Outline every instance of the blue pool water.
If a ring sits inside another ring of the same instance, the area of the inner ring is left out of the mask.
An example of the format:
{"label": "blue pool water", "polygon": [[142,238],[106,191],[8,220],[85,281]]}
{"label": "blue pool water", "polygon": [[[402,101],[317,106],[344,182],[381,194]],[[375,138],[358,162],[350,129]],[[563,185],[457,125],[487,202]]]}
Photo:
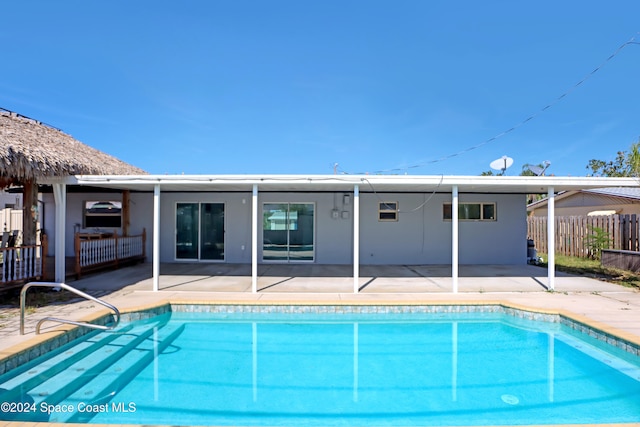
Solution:
{"label": "blue pool water", "polygon": [[[284,425],[330,426],[506,425],[640,422],[640,358],[591,340],[556,323],[527,321],[502,314],[373,315],[199,314],[176,313],[122,326],[117,338],[102,344],[105,333],[93,334],[86,340],[102,350],[89,352],[97,362],[68,368],[77,372],[57,381],[53,374],[43,374],[36,360],[20,375],[42,375],[32,386],[18,386],[16,378],[0,377],[0,387],[9,390],[22,387],[22,396],[32,400],[39,420],[112,424],[217,425],[277,426]],[[60,353],[73,361],[73,346],[66,346]],[[102,358],[114,357],[113,363],[101,363]],[[64,381],[63,391],[56,391]]]}

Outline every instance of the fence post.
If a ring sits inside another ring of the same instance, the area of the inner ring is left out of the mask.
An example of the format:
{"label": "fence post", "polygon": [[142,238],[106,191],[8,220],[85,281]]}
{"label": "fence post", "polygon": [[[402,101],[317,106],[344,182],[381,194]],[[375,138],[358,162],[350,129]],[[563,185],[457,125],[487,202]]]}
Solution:
{"label": "fence post", "polygon": [[632,214],[630,218],[630,227],[631,231],[630,236],[630,241],[628,245],[628,249],[634,251],[638,250],[637,249],[638,232],[637,223],[637,219],[636,214]]}
{"label": "fence post", "polygon": [[613,219],[614,223],[614,229],[613,236],[612,245],[614,249],[622,249],[621,245],[620,234],[620,216],[616,215],[615,214]]}
{"label": "fence post", "polygon": [[114,239],[115,249],[114,247],[115,253],[115,267],[117,270],[119,263],[120,254],[119,247],[119,238],[117,232],[114,231]]}

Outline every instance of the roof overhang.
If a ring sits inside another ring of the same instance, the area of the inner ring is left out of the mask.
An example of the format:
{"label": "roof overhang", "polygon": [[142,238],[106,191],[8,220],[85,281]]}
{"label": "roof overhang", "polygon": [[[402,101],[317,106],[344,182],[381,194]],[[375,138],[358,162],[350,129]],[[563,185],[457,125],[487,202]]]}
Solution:
{"label": "roof overhang", "polygon": [[353,191],[355,185],[359,186],[359,192],[451,192],[456,185],[460,193],[507,193],[536,194],[547,193],[550,186],[555,192],[605,187],[636,187],[640,185],[638,178],[566,177],[543,176],[539,177],[513,176],[450,176],[438,175],[420,176],[398,175],[145,175],[105,176],[82,175],[57,179],[38,181],[43,184],[63,183],[69,185],[75,185],[137,191],[153,191],[155,185],[160,185],[161,191],[181,192],[244,191],[251,192],[254,185],[258,186],[259,191],[305,192],[314,191]]}

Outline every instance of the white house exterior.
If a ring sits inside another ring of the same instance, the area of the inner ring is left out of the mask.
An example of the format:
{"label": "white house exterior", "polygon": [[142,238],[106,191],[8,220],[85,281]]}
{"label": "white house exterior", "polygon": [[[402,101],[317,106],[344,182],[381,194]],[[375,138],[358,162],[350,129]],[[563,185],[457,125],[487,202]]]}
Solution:
{"label": "white house exterior", "polygon": [[[64,279],[64,255],[73,256],[73,234],[85,225],[83,214],[89,200],[122,202],[122,191],[128,190],[130,204],[130,233],[139,233],[144,227],[149,235],[147,251],[154,266],[154,288],[158,289],[159,263],[190,262],[251,263],[254,288],[256,292],[257,264],[280,263],[353,264],[355,293],[360,265],[377,264],[405,265],[448,264],[452,265],[452,291],[457,292],[458,264],[525,264],[527,259],[526,224],[526,194],[545,193],[549,195],[548,212],[552,217],[556,192],[588,188],[638,186],[634,179],[621,178],[432,176],[267,175],[261,176],[235,175],[145,175],[141,176],[78,176],[51,182],[55,193],[45,196],[47,229],[56,258],[56,277]],[[553,253],[549,253],[549,287],[553,288]]]}

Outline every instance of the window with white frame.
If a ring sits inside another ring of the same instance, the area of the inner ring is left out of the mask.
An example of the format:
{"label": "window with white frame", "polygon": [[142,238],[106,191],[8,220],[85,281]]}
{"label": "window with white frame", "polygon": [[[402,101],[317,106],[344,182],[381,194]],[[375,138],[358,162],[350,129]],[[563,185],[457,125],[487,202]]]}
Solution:
{"label": "window with white frame", "polygon": [[[472,202],[474,203],[458,203],[458,219],[461,221],[496,221],[497,217],[496,214],[496,204],[494,203]],[[443,220],[448,221],[452,219],[452,203],[443,203]]]}
{"label": "window with white frame", "polygon": [[382,222],[398,221],[398,213],[399,211],[398,202],[379,202],[378,219]]}

